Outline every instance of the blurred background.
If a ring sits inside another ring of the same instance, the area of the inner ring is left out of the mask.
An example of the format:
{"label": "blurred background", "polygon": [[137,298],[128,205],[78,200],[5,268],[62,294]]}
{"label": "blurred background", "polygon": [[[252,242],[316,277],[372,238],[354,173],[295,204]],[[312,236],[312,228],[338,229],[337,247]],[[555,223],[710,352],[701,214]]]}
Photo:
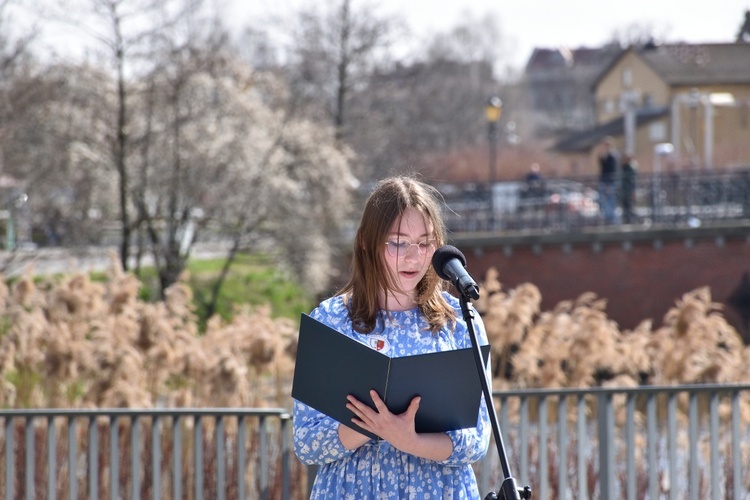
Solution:
{"label": "blurred background", "polygon": [[659,221],[697,225],[706,220],[744,216],[743,185],[733,181],[747,169],[749,155],[750,50],[746,1],[724,2],[705,17],[705,6],[686,4],[677,9],[631,2],[610,7],[587,1],[501,7],[490,2],[454,3],[437,9],[421,2],[226,2],[187,0],[160,2],[141,0],[55,2],[1,1],[0,61],[3,103],[0,113],[0,178],[3,245],[7,251],[116,246],[124,269],[136,267],[145,259],[157,266],[163,289],[175,281],[191,253],[213,241],[223,253],[271,248],[281,263],[314,292],[325,290],[338,271],[329,266],[351,234],[359,204],[376,180],[393,173],[415,172],[442,190],[451,231],[532,229],[561,230],[615,222],[602,214],[598,183],[600,142],[610,136],[619,154],[629,153],[637,167],[631,210],[617,209],[617,221],[649,225]]}

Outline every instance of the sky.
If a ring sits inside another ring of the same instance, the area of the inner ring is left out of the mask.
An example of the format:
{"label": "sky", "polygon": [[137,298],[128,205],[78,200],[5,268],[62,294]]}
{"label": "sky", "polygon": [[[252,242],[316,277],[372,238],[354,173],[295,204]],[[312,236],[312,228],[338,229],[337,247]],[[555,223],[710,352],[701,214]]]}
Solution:
{"label": "sky", "polygon": [[[744,17],[745,10],[750,10],[750,0],[467,0],[367,0],[366,4],[378,4],[383,13],[394,13],[402,16],[417,36],[426,36],[431,33],[447,31],[468,13],[479,19],[489,12],[495,16],[509,50],[510,64],[517,68],[522,68],[535,48],[552,48],[560,46],[571,48],[600,46],[611,40],[614,33],[632,25],[649,26],[654,33],[670,42],[733,42]],[[276,13],[313,0],[232,0],[232,22],[239,23],[256,15]],[[353,5],[362,4],[362,0],[353,0]]]}
{"label": "sky", "polygon": [[[624,31],[631,26],[643,26],[667,42],[733,42],[746,13],[750,8],[750,0],[405,0],[351,0],[354,10],[366,5],[375,5],[381,14],[398,16],[404,20],[414,34],[412,47],[405,47],[406,52],[413,51],[419,42],[436,33],[445,33],[468,17],[479,20],[489,13],[496,19],[502,38],[505,60],[500,64],[522,69],[535,48],[578,47],[599,47],[612,40],[614,33]],[[223,19],[229,27],[237,30],[266,22],[271,16],[284,17],[304,5],[319,5],[323,0],[207,0],[223,13]],[[31,0],[18,0],[20,5],[31,6]],[[33,0],[43,4],[51,0]]]}

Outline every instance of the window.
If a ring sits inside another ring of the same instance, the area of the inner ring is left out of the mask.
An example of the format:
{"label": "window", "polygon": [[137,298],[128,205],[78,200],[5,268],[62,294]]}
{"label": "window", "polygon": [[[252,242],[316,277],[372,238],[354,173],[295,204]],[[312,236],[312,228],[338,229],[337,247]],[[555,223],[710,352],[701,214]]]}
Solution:
{"label": "window", "polygon": [[628,67],[623,69],[622,74],[622,84],[624,88],[631,88],[632,86],[632,72],[631,68]]}
{"label": "window", "polygon": [[659,121],[651,124],[648,129],[649,137],[650,142],[664,142],[666,139],[666,125],[664,121]]}

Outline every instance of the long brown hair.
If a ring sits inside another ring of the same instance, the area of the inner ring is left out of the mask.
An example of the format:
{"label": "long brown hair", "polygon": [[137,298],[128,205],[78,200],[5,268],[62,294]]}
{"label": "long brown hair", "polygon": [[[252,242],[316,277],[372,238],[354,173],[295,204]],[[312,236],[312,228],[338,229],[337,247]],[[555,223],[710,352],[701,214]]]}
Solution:
{"label": "long brown hair", "polygon": [[[395,289],[396,281],[389,271],[384,256],[386,238],[394,222],[400,219],[408,208],[416,209],[425,220],[425,225],[432,223],[436,248],[445,243],[445,229],[438,200],[440,196],[436,189],[409,176],[397,176],[381,180],[367,199],[354,243],[352,266],[349,281],[338,294],[345,296],[354,330],[363,333],[371,333],[374,329],[379,315],[383,314],[378,302],[379,293]],[[455,322],[456,313],[448,304],[442,295],[444,283],[430,266],[422,280],[417,284],[415,301],[434,333],[450,322]]]}

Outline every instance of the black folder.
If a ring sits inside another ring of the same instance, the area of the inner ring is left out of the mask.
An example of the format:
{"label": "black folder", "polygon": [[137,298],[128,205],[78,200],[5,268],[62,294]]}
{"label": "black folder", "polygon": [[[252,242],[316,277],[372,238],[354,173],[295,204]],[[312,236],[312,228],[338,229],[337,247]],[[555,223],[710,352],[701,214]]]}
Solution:
{"label": "black folder", "polygon": [[[302,313],[292,391],[292,397],[361,433],[376,438],[350,421],[355,415],[346,408],[348,394],[375,409],[369,391],[375,389],[393,414],[403,413],[415,396],[422,396],[415,420],[415,428],[418,433],[442,432],[476,426],[482,393],[481,383],[471,348],[391,358],[339,332],[305,314]],[[488,360],[490,345],[481,348],[485,367]]]}

